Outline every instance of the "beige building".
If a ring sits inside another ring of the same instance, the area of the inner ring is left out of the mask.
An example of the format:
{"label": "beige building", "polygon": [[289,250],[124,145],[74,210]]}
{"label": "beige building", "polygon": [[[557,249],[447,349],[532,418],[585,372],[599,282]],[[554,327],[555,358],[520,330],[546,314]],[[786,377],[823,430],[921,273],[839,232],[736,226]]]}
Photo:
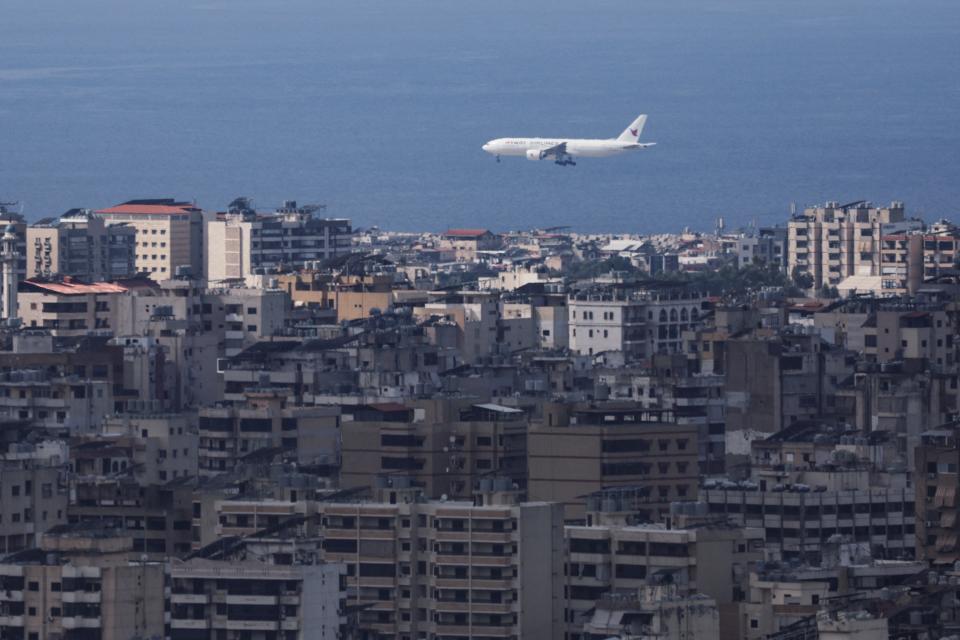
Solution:
{"label": "beige building", "polygon": [[36,279],[21,282],[19,297],[19,313],[25,327],[48,329],[54,336],[80,336],[97,331],[110,332],[113,327],[113,304],[119,294],[124,294],[128,290],[122,285],[110,283],[81,283],[68,276],[57,282]]}
{"label": "beige building", "polygon": [[674,424],[671,411],[647,410],[634,403],[611,403],[586,406],[545,405],[543,421],[532,424],[528,434],[528,494],[531,499],[562,502],[566,507],[566,518],[576,520],[585,517],[585,495],[610,487],[635,487],[644,498],[636,511],[648,521],[656,521],[669,510],[669,503],[676,501],[696,500],[698,485],[698,429],[696,425]]}
{"label": "beige building", "polygon": [[430,302],[414,308],[414,316],[421,321],[436,320],[455,323],[456,327],[456,345],[465,363],[478,363],[498,352],[498,330],[500,318],[499,295],[487,292],[459,291],[450,293],[435,294]]}
{"label": "beige building", "polygon": [[809,208],[788,222],[788,269],[790,273],[804,273],[812,276],[814,289],[827,285],[835,286],[848,276],[881,276],[881,239],[886,234],[903,229],[905,221],[903,202],[894,202],[887,208],[874,207],[870,203],[862,201],[845,205],[830,201],[823,206]]}
{"label": "beige building", "polygon": [[277,276],[278,287],[286,291],[295,307],[308,307],[334,311],[337,323],[365,318],[375,311],[385,312],[393,308],[396,302],[413,298],[425,301],[426,293],[409,291],[407,285],[397,285],[396,274],[332,275],[314,271],[303,271]]}
{"label": "beige building", "polygon": [[[359,637],[387,637],[408,640],[419,638],[509,638],[529,640],[553,640],[563,636],[563,531],[560,505],[541,503],[517,503],[515,492],[479,494],[476,501],[425,501],[417,489],[392,487],[379,490],[374,501],[337,501],[333,499],[299,502],[294,511],[308,517],[295,527],[301,536],[322,538],[322,562],[346,564],[347,606],[358,610]],[[270,510],[276,513],[276,501],[259,502],[225,500],[218,503],[221,535],[243,535],[255,532],[254,526],[268,521],[253,518],[255,512]]]}
{"label": "beige building", "polygon": [[210,282],[243,278],[249,275],[267,273],[304,267],[308,262],[321,261],[351,252],[352,230],[350,219],[323,219],[314,217],[314,207],[298,207],[296,201],[288,201],[273,214],[261,214],[251,211],[221,213],[206,223],[206,276]]}
{"label": "beige building", "polygon": [[485,229],[449,229],[442,236],[439,249],[450,254],[453,259],[458,262],[475,262],[482,251],[486,251],[499,249],[502,245],[500,237]]}
{"label": "beige building", "polygon": [[123,224],[107,225],[101,217],[88,210],[72,209],[57,219],[40,221],[26,229],[28,253],[27,278],[43,277],[48,278],[54,275],[68,275],[87,282],[108,281],[133,277],[136,273],[135,258],[137,254],[136,229]]}
{"label": "beige building", "polygon": [[130,439],[134,453],[135,473],[138,481],[145,485],[160,484],[173,480],[196,477],[198,468],[198,434],[196,413],[140,413],[125,412],[109,416],[104,421],[100,438],[107,442]]}
{"label": "beige building", "polygon": [[[714,600],[713,616],[721,638],[732,640],[742,637],[741,621],[748,584],[749,566],[763,559],[763,531],[692,520],[688,523],[681,517],[673,529],[657,525],[632,525],[610,518],[611,513],[591,513],[591,519],[601,521],[590,526],[567,526],[564,531],[567,543],[566,602],[567,637],[571,640],[587,640],[588,635],[581,635],[581,629],[592,621],[591,615],[599,599],[615,594],[637,593],[648,585],[668,583],[679,588],[677,596],[689,597],[700,593]],[[599,503],[615,505],[615,509],[623,508],[624,492],[608,491],[592,497]]]}
{"label": "beige building", "polygon": [[45,535],[39,548],[29,549],[7,557],[0,564],[0,638],[51,640],[58,638],[97,638],[103,640],[126,640],[137,637],[162,637],[164,633],[164,564],[136,561],[130,535],[117,530],[74,528],[63,526]]}
{"label": "beige building", "polygon": [[187,267],[195,277],[203,276],[203,213],[195,204],[166,199],[133,200],[96,212],[107,225],[124,224],[136,230],[136,254],[135,265],[138,272],[145,272],[155,279],[163,279],[175,276],[179,267]]}
{"label": "beige building", "polygon": [[262,449],[280,449],[303,464],[337,465],[339,461],[339,431],[340,409],[331,407],[303,407],[287,406],[287,394],[267,389],[251,389],[245,393],[246,402],[237,406],[215,406],[202,408],[199,412],[199,475],[212,476],[232,470],[242,458]]}
{"label": "beige building", "polygon": [[946,227],[939,233],[912,233],[890,234],[883,236],[881,250],[881,275],[882,287],[881,294],[915,294],[924,282],[955,271],[960,253],[960,236],[954,228]]}
{"label": "beige building", "polygon": [[252,559],[223,561],[196,558],[185,561],[172,561],[169,567],[169,623],[167,637],[171,640],[196,640],[200,638],[215,638],[219,640],[236,640],[276,638],[306,640],[339,640],[347,623],[345,608],[344,568],[341,564],[285,565],[268,564]]}
{"label": "beige building", "polygon": [[53,527],[66,523],[68,495],[66,484],[66,475],[68,470],[67,449],[64,442],[47,441],[36,445],[12,445],[9,451],[0,455],[0,556],[34,546],[38,543],[42,534]]}
{"label": "beige building", "polygon": [[470,499],[481,478],[496,476],[521,489],[526,487],[527,417],[522,410],[489,403],[447,400],[425,400],[404,404],[375,404],[356,408],[343,420],[341,484],[344,488],[370,487],[397,479],[421,488],[427,497],[437,499],[445,495],[451,499]]}

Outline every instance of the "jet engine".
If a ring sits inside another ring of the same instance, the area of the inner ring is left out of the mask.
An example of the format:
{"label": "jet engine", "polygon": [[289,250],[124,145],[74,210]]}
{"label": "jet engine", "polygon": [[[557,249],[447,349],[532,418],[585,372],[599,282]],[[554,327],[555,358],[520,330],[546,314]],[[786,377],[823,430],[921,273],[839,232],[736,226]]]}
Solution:
{"label": "jet engine", "polygon": [[530,149],[526,151],[526,159],[533,161],[538,161],[543,159],[542,151],[534,149]]}

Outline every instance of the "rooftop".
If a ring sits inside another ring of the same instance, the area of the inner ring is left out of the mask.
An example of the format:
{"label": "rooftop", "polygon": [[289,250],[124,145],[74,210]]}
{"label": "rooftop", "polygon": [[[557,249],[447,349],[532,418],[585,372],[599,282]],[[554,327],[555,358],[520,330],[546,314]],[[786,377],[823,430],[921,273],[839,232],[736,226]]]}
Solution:
{"label": "rooftop", "polygon": [[187,214],[201,211],[194,203],[176,201],[172,198],[162,198],[160,199],[147,199],[131,200],[109,208],[98,210],[98,214],[167,215]]}

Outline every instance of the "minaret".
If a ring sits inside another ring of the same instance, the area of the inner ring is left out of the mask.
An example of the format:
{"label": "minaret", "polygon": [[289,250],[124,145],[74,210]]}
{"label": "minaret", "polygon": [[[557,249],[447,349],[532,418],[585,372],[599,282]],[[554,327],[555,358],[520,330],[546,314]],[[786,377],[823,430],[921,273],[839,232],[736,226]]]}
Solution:
{"label": "minaret", "polygon": [[3,265],[3,285],[2,318],[8,320],[17,317],[17,292],[18,286],[16,269],[18,260],[17,245],[17,238],[14,225],[8,224],[0,241],[0,259]]}

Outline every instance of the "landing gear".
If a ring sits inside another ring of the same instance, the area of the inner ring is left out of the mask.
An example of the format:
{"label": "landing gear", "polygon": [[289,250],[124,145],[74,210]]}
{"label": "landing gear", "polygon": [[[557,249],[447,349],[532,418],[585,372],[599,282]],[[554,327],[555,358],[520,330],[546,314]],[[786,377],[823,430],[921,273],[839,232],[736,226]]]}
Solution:
{"label": "landing gear", "polygon": [[576,162],[572,158],[566,157],[561,157],[555,160],[555,164],[562,166],[576,166]]}
{"label": "landing gear", "polygon": [[496,156],[496,162],[499,163],[501,162],[501,158],[499,154],[497,155]]}

